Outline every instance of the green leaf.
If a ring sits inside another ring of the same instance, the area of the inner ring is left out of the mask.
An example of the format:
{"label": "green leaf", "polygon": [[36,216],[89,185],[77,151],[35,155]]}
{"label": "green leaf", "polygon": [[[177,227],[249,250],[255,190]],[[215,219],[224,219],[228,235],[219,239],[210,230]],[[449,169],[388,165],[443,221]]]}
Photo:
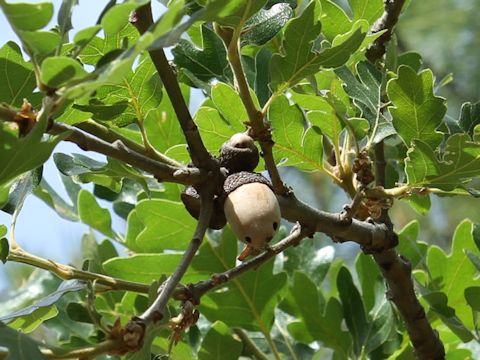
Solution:
{"label": "green leaf", "polygon": [[[285,273],[272,274],[273,261],[269,261],[254,271],[248,272],[226,284],[228,291],[219,291],[209,292],[207,296],[203,297],[200,307],[200,311],[210,321],[222,321],[229,326],[238,326],[247,330],[260,331],[264,334],[268,334],[274,322],[274,309],[280,297],[283,293],[287,278]],[[235,266],[237,251],[237,241],[230,230],[224,230],[221,242],[216,246],[207,240],[202,246],[199,254],[192,263],[193,269],[208,274],[219,273]]]}
{"label": "green leaf", "polygon": [[81,64],[77,61],[71,58],[63,56],[59,56],[55,57],[50,57],[46,59],[42,63],[41,69],[42,77],[42,81],[47,85],[54,88],[64,84],[69,81],[76,80],[82,78],[86,73]]}
{"label": "green leaf", "polygon": [[238,124],[236,124],[237,128],[237,131],[224,120],[216,109],[209,107],[201,106],[197,111],[194,118],[195,122],[199,128],[202,137],[208,150],[214,153],[218,154],[219,150],[224,142],[228,140],[235,132],[238,132]]}
{"label": "green leaf", "polygon": [[480,101],[473,104],[469,102],[465,102],[467,103],[462,104],[460,117],[458,120],[458,124],[462,130],[467,133],[473,138],[474,133],[474,129],[480,122]]}
{"label": "green leaf", "polygon": [[130,0],[112,7],[105,13],[101,20],[101,24],[106,34],[111,35],[118,33],[121,29],[125,27],[129,20],[129,14],[134,10],[148,2],[149,1],[143,0]]}
{"label": "green leaf", "polygon": [[10,189],[9,197],[8,201],[1,209],[1,210],[13,215],[14,213],[18,214],[20,212],[27,197],[38,185],[42,178],[42,167],[40,167],[23,175],[14,183]]}
{"label": "green leaf", "polygon": [[22,104],[24,98],[29,98],[33,92],[36,86],[36,82],[32,64],[23,60],[22,54],[20,49],[16,43],[10,41],[0,48],[0,83],[4,84],[4,86],[0,86],[0,102],[3,102],[13,106],[20,107]]}
{"label": "green leaf", "polygon": [[245,22],[254,14],[262,8],[268,0],[231,0],[227,2],[220,0],[211,0],[207,2],[207,11],[215,14],[212,19],[207,15],[210,20],[216,20],[221,25],[234,28],[237,27],[242,27]]}
{"label": "green leaf", "polygon": [[384,296],[382,291],[381,295],[383,299],[380,306],[376,308],[371,316],[370,323],[364,345],[366,353],[371,353],[388,341],[393,328],[394,330],[397,326],[395,319],[395,313],[389,301]]}
{"label": "green leaf", "polygon": [[213,31],[204,24],[202,27],[202,33],[203,45],[201,50],[187,40],[181,39],[178,43],[172,50],[174,57],[175,64],[180,68],[186,69],[190,72],[197,78],[208,83],[213,77],[223,82],[232,82],[232,76],[231,69],[227,61],[226,51],[222,41]]}
{"label": "green leaf", "polygon": [[480,144],[469,140],[469,136],[465,134],[456,134],[449,137],[443,152],[443,156],[439,159],[430,146],[426,143],[420,140],[413,140],[413,146],[407,153],[407,157],[405,161],[405,171],[407,176],[408,184],[412,186],[420,186],[435,187],[447,191],[451,191],[465,185],[473,178],[480,175]]}
{"label": "green leaf", "polygon": [[309,343],[313,341],[320,341],[326,346],[334,349],[336,353],[341,354],[346,357],[351,345],[351,339],[347,332],[342,331],[341,326],[343,316],[341,306],[336,299],[331,298],[325,306],[325,301],[321,293],[317,290],[318,286],[303,273],[298,271],[294,273],[293,282],[286,299],[290,307],[290,313],[297,319],[289,324],[287,328],[295,339],[304,343]]}
{"label": "green leaf", "polygon": [[367,312],[373,309],[376,301],[376,296],[380,290],[383,290],[383,279],[378,267],[373,260],[371,256],[359,253],[356,259],[355,263],[355,267],[358,274],[362,291],[362,296],[365,307]]}
{"label": "green leaf", "polygon": [[[454,309],[456,315],[468,328],[472,328],[471,309],[465,302],[464,293],[466,287],[479,286],[480,280],[476,279],[477,270],[465,255],[465,251],[477,252],[472,234],[473,224],[468,220],[464,220],[456,229],[453,237],[451,254],[446,255],[438,246],[431,246],[428,251],[427,256],[427,263],[431,278],[435,285],[435,291],[441,291],[448,299],[448,306]],[[444,309],[447,303],[446,299],[435,297],[435,306],[440,306]]]}
{"label": "green leaf", "polygon": [[57,314],[57,310],[51,306],[58,302],[61,297],[70,292],[77,292],[85,289],[86,284],[77,280],[71,280],[62,282],[57,290],[32,304],[15,312],[0,317],[0,321],[8,323],[13,322],[15,323],[14,328],[22,328],[24,332],[32,331],[40,325],[44,321],[53,317]]}
{"label": "green leaf", "polygon": [[32,4],[26,3],[7,3],[4,1],[0,1],[0,6],[11,25],[18,30],[31,31],[39,30],[47,25],[52,17],[54,11],[53,4],[49,2],[44,2]]}
{"label": "green leaf", "polygon": [[111,219],[110,212],[106,209],[100,207],[95,198],[91,193],[86,190],[82,189],[78,195],[78,199],[77,203],[80,220],[89,226],[107,236],[112,238],[116,237],[111,227]]}
{"label": "green leaf", "polygon": [[460,338],[464,342],[468,342],[474,338],[472,334],[468,328],[463,324],[461,320],[457,317],[455,308],[453,308],[447,305],[448,300],[446,294],[442,292],[433,292],[423,295],[423,297],[429,304],[431,308],[439,317],[448,328]]}
{"label": "green leaf", "polygon": [[393,125],[404,142],[409,147],[414,139],[419,139],[434,148],[439,145],[443,137],[436,129],[441,123],[446,112],[445,99],[434,95],[433,90],[433,74],[431,70],[424,70],[418,74],[412,69],[407,66],[401,66],[398,71],[398,77],[387,82],[387,93],[394,106],[388,107],[392,117]]}
{"label": "green leaf", "polygon": [[234,132],[242,132],[245,128],[244,124],[248,119],[248,115],[240,97],[233,87],[224,83],[216,83],[211,90],[211,98],[215,106],[222,116],[228,121]]}
{"label": "green leaf", "polygon": [[142,186],[144,190],[148,191],[148,187],[146,182],[146,178],[133,168],[126,164],[118,160],[111,158],[107,159],[107,164],[94,160],[80,154],[72,154],[72,156],[60,153],[54,153],[54,159],[55,163],[60,172],[67,176],[71,176],[74,181],[82,183],[87,183],[91,182],[108,188],[117,193],[121,190],[123,180],[127,178],[135,181]]}
{"label": "green leaf", "polygon": [[225,323],[218,321],[213,323],[204,338],[198,354],[199,360],[234,360],[238,359],[242,351],[242,343],[233,337],[230,329]]}
{"label": "green leaf", "polygon": [[[319,71],[321,67],[328,68],[334,68],[343,65],[360,46],[366,34],[361,29],[361,24],[356,24],[349,33],[343,35],[333,40],[333,47],[324,49],[319,52],[312,51],[313,43],[318,36],[321,28],[319,20],[320,4],[316,1],[310,4],[304,11],[301,16],[291,20],[285,28],[284,39],[282,44],[284,55],[276,54],[272,57],[270,66],[271,76],[271,87],[277,92],[281,92],[287,88],[295,84],[304,78]],[[299,33],[304,35],[299,39],[298,35]],[[308,32],[303,31],[308,28]]]}
{"label": "green leaf", "polygon": [[94,26],[88,27],[80,30],[76,33],[73,40],[76,46],[84,46],[90,42],[98,32],[102,29],[101,25],[96,25]]}
{"label": "green leaf", "polygon": [[35,330],[45,321],[54,317],[59,313],[55,305],[51,305],[47,307],[43,307],[39,308],[28,315],[19,317],[10,323],[9,322],[9,326],[15,329],[19,330],[23,333],[29,333]]}
{"label": "green leaf", "polygon": [[384,8],[384,4],[383,0],[349,0],[349,4],[352,10],[353,14],[353,20],[355,21],[360,19],[364,19],[368,21],[370,25],[373,25],[376,20],[383,14]]}
{"label": "green leaf", "polygon": [[465,289],[464,295],[467,302],[472,309],[477,312],[480,312],[480,287],[476,286],[478,287],[469,287]]}
{"label": "green leaf", "polygon": [[398,234],[399,240],[399,244],[397,247],[397,251],[404,256],[409,260],[413,269],[417,268],[425,262],[428,246],[425,242],[421,242],[417,240],[420,226],[418,221],[413,221],[404,226],[404,227]]}
{"label": "green leaf", "polygon": [[[113,125],[121,127],[136,122],[142,123],[148,118],[157,114],[155,111],[160,105],[162,98],[162,83],[153,63],[149,57],[144,57],[134,72],[130,72],[119,82],[108,84],[98,89],[96,95],[99,100],[99,104],[105,106],[105,109],[99,108],[94,115],[94,119],[110,121]],[[104,110],[112,110],[112,107],[119,110],[105,115]],[[82,110],[90,110],[88,106],[82,106]]]}
{"label": "green leaf", "polygon": [[33,56],[37,63],[43,62],[41,61],[48,56],[53,54],[61,42],[60,34],[52,31],[40,31],[32,32],[22,31],[20,35],[23,41],[28,47]]}
{"label": "green leaf", "polygon": [[[185,144],[186,142],[183,132],[182,132],[177,118],[171,102],[168,96],[163,96],[157,110],[155,110],[145,119],[144,126],[150,143],[158,150],[165,153],[170,148],[179,144]],[[181,88],[183,96],[188,103],[190,88],[184,85]],[[174,155],[173,157],[178,160]]]}
{"label": "green leaf", "polygon": [[325,100],[325,109],[321,111],[309,111],[306,113],[306,117],[312,125],[318,127],[323,135],[328,137],[332,142],[335,147],[338,147],[341,139],[341,133],[343,129],[343,124],[338,117],[337,113],[333,107],[331,107]]}
{"label": "green leaf", "polygon": [[286,3],[277,3],[267,10],[268,9],[261,9],[245,23],[241,37],[242,45],[250,44],[263,45],[275,36],[283,27],[293,15],[294,13],[291,7]]}
{"label": "green leaf", "polygon": [[[1,260],[4,265],[6,263],[9,253],[9,248],[10,248],[8,240],[2,235],[0,238],[0,262]],[[0,226],[6,229],[4,225],[2,225]]]}
{"label": "green leaf", "polygon": [[480,271],[480,257],[471,252],[472,251],[466,250],[466,254],[467,256],[475,267]]}
{"label": "green leaf", "polygon": [[371,137],[374,144],[395,133],[395,131],[391,125],[382,114],[381,109],[382,105],[381,96],[383,77],[381,72],[376,69],[374,65],[367,61],[364,61],[357,64],[356,68],[358,76],[358,80],[346,66],[340,68],[334,71],[345,84],[345,90],[350,97],[355,105],[361,112],[361,116],[367,119],[370,125]]}
{"label": "green leaf", "polygon": [[48,159],[56,144],[66,136],[65,134],[53,137],[49,137],[44,141],[41,140],[46,129],[48,119],[45,117],[39,122],[37,122],[33,128],[26,136],[19,139],[15,138],[8,132],[0,128],[0,162],[2,166],[0,169],[0,185],[5,184],[20,175],[41,165]]}
{"label": "green leaf", "polygon": [[154,199],[150,200],[143,200],[138,203],[135,209],[136,215],[138,219],[143,225],[143,230],[135,237],[135,245],[139,252],[157,252],[165,249],[184,250],[189,242],[192,236],[196,222],[196,220],[189,215],[182,203],[163,199]]}
{"label": "green leaf", "polygon": [[352,22],[341,7],[335,3],[329,0],[321,0],[322,10],[321,16],[320,18],[322,26],[322,32],[329,41],[331,42],[337,35],[347,33],[352,27]]}
{"label": "green leaf", "polygon": [[[149,284],[160,279],[162,275],[168,276],[172,274],[175,270],[182,257],[181,254],[170,254],[139,254],[124,258],[115,258],[107,260],[103,263],[103,267],[108,275],[131,281],[135,281]],[[191,282],[198,281],[209,277],[211,273],[190,268],[188,269],[183,280]]]}
{"label": "green leaf", "polygon": [[59,9],[57,17],[58,29],[61,37],[65,40],[66,35],[67,36],[69,31],[73,29],[71,21],[74,6],[78,4],[78,0],[62,0],[62,4]]}
{"label": "green leaf", "polygon": [[363,344],[365,344],[365,340],[368,333],[368,325],[365,313],[363,301],[354,283],[350,273],[347,268],[342,267],[339,272],[337,278],[337,286],[344,311],[344,315],[347,327],[352,335],[354,347],[354,351],[357,355],[361,353]]}
{"label": "green leaf", "polygon": [[4,347],[8,349],[9,354],[6,358],[6,360],[46,360],[47,358],[40,352],[39,348],[39,344],[37,343],[29,337],[6,326],[0,323],[0,346]]}
{"label": "green leaf", "polygon": [[273,133],[273,138],[276,144],[276,148],[275,155],[277,163],[287,166],[297,166],[300,170],[323,170],[322,159],[323,154],[322,137],[319,130],[314,127],[309,127],[305,131],[303,115],[300,109],[294,105],[290,105],[288,99],[284,96],[279,96],[272,104],[269,109],[268,117],[272,125]]}

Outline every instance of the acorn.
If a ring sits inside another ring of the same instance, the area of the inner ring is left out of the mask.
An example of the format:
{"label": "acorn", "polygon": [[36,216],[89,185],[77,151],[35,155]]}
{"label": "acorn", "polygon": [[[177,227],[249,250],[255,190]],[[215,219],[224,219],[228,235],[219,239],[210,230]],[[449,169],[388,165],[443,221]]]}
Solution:
{"label": "acorn", "polygon": [[271,187],[271,183],[261,174],[243,171],[228,176],[224,184],[224,188],[226,195],[223,207],[226,219],[238,239],[246,244],[246,247],[239,257],[242,260],[251,254],[257,253],[262,250],[267,248],[269,243],[277,232],[280,224],[281,217],[280,208],[276,197]]}
{"label": "acorn", "polygon": [[[258,164],[259,160],[259,153],[253,139],[245,133],[236,133],[227,141],[222,145],[218,159],[220,166],[225,168],[229,174],[241,171],[253,171]],[[191,216],[198,219],[200,211],[200,198],[198,193],[193,186],[188,186],[181,194],[181,199]],[[217,195],[214,200],[214,210],[209,224],[209,228],[214,229],[221,229],[227,224],[223,210],[223,201]]]}
{"label": "acorn", "polygon": [[[193,186],[188,186],[181,194],[181,199],[190,215],[198,220],[200,212],[200,207],[201,203],[199,194]],[[218,230],[223,228],[226,224],[226,219],[223,210],[223,201],[221,201],[217,195],[214,200],[213,208],[213,212],[209,224],[209,228]]]}
{"label": "acorn", "polygon": [[259,153],[253,139],[245,133],[236,133],[227,141],[223,144],[220,150],[220,155],[218,158],[221,166],[227,169],[230,174],[242,171],[248,171],[250,172],[254,170],[258,164],[259,160]]}
{"label": "acorn", "polygon": [[[247,245],[239,257],[243,261],[247,256],[257,253],[266,248],[278,230],[281,218],[280,209],[277,199],[272,189],[271,183],[263,175],[253,172],[259,161],[259,154],[252,138],[244,133],[237,133],[222,145],[218,159],[221,166],[227,170],[228,175],[224,183],[224,193],[214,198],[214,210],[209,227],[215,229],[222,229],[228,221],[237,238]],[[180,196],[190,214],[198,219],[200,208],[200,200],[198,192],[190,185]]]}

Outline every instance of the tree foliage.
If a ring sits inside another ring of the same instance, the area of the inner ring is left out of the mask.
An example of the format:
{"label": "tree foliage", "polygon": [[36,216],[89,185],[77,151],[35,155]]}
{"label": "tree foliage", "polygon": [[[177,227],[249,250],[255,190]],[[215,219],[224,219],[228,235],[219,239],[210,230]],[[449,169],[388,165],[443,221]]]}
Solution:
{"label": "tree foliage", "polygon": [[[0,317],[0,357],[10,359],[77,358],[120,359],[149,359],[156,355],[179,359],[287,359],[360,358],[383,359],[441,358],[475,358],[480,355],[478,325],[480,306],[480,226],[465,218],[457,227],[448,250],[419,240],[419,222],[411,222],[395,234],[388,212],[394,201],[407,198],[414,209],[424,214],[430,210],[430,196],[478,196],[480,192],[480,104],[465,103],[457,121],[446,116],[447,100],[435,94],[442,85],[417,53],[397,51],[395,44],[386,46],[405,1],[357,0],[348,0],[349,10],[330,0],[231,0],[168,0],[160,17],[152,22],[149,1],[109,2],[94,27],[73,30],[71,19],[77,0],[63,0],[54,29],[45,29],[55,14],[51,3],[12,3],[0,0],[0,6],[21,44],[10,41],[0,48],[0,209],[13,215],[10,229],[0,224],[0,260],[23,263],[37,268],[3,305]],[[207,230],[215,196],[225,180],[216,158],[223,143],[236,133],[247,130],[262,151],[263,159],[255,171],[268,173],[285,219],[271,247],[241,263],[237,260],[239,244],[228,225],[221,230]],[[88,225],[91,230],[82,237],[81,266],[65,265],[30,254],[15,239],[15,224],[27,196],[37,196],[61,217]],[[352,199],[339,214],[319,211],[294,197],[303,190],[284,183],[288,169],[295,174],[312,173],[330,181]],[[179,198],[186,184],[195,186],[202,201],[199,220],[192,218]],[[319,238],[322,232],[340,244],[351,240],[362,247],[352,262],[339,257],[332,246]],[[43,164],[52,156],[69,198],[64,198],[42,176]],[[204,94],[203,103],[191,115],[187,105],[193,88]],[[67,154],[54,151],[61,141],[75,142],[83,152]],[[125,220],[125,232],[112,226],[113,216]],[[167,60],[163,48],[171,48],[171,60]],[[90,157],[88,151],[104,155],[102,159]]]}

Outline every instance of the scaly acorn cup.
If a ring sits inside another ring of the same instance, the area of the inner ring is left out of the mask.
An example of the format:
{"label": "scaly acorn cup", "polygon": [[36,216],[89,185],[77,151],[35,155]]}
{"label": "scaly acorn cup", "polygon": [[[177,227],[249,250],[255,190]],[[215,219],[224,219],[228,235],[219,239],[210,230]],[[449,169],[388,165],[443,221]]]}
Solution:
{"label": "scaly acorn cup", "polygon": [[220,150],[219,162],[221,166],[227,169],[230,174],[242,171],[247,171],[252,172],[258,164],[259,160],[259,153],[257,148],[254,143],[254,141],[251,137],[244,133],[237,133],[232,135],[230,139],[223,144]]}
{"label": "scaly acorn cup", "polygon": [[239,260],[243,260],[251,254],[254,254],[268,247],[268,244],[277,232],[280,224],[281,216],[280,208],[276,197],[271,187],[271,183],[263,176],[259,174],[245,171],[232,174],[226,178],[224,188],[226,196],[223,207],[226,219],[238,239],[246,244],[245,248],[239,256]]}
{"label": "scaly acorn cup", "polygon": [[[258,164],[259,160],[259,153],[253,139],[245,133],[236,133],[227,141],[222,145],[218,159],[221,167],[225,168],[229,174],[241,171],[253,171]],[[194,187],[189,186],[181,193],[181,199],[190,215],[198,220],[200,209],[200,198],[198,193]],[[214,210],[209,225],[211,229],[221,229],[225,226],[226,222],[225,216],[223,212],[223,201],[216,197],[214,201]]]}

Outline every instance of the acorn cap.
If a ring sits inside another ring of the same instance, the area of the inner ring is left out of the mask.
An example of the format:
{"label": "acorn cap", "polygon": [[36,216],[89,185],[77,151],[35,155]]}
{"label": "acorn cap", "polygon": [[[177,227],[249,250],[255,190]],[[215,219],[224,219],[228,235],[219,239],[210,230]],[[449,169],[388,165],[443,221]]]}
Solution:
{"label": "acorn cap", "polygon": [[[188,186],[181,194],[181,199],[190,215],[198,220],[200,212],[201,203],[199,194],[193,186]],[[226,220],[223,209],[223,202],[217,196],[214,200],[214,206],[212,215],[209,224],[209,228],[214,229],[222,229],[226,224]]]}
{"label": "acorn cap", "polygon": [[253,139],[245,133],[236,133],[227,141],[221,146],[219,160],[220,166],[224,167],[232,174],[241,171],[248,171],[250,172],[254,170],[258,164],[259,160],[259,153]]}
{"label": "acorn cap", "polygon": [[224,190],[227,195],[235,190],[239,187],[246,184],[253,183],[261,183],[266,185],[273,190],[271,182],[261,174],[246,171],[242,171],[229,175],[224,182]]}

